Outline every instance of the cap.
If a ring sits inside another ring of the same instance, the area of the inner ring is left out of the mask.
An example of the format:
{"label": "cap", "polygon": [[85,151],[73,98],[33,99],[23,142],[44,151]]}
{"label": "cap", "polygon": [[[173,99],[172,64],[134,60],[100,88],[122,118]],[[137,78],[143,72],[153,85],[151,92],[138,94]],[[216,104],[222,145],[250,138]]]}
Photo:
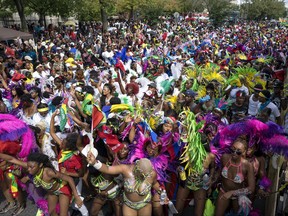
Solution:
{"label": "cap", "polygon": [[32,61],[32,58],[29,56],[25,56],[24,59],[27,60]]}
{"label": "cap", "polygon": [[156,88],[156,84],[153,82],[152,82],[148,84],[149,87]]}
{"label": "cap", "polygon": [[245,91],[240,90],[236,92],[236,97],[245,97],[246,95]]}
{"label": "cap", "polygon": [[44,65],[40,64],[38,65],[37,65],[36,69],[40,67],[44,67],[42,66]]}
{"label": "cap", "polygon": [[195,97],[196,95],[196,94],[193,90],[189,89],[190,90],[185,91],[184,95],[187,96]]}
{"label": "cap", "polygon": [[263,90],[263,86],[261,84],[257,84],[254,86],[254,90],[258,91],[262,91]]}

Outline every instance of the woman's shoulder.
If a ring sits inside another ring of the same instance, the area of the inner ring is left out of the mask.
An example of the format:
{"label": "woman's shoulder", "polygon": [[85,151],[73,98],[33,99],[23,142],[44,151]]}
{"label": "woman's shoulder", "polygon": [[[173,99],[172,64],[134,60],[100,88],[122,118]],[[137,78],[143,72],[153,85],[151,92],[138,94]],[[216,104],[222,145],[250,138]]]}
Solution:
{"label": "woman's shoulder", "polygon": [[250,163],[247,159],[243,158],[242,159],[241,161],[242,163],[245,167],[245,168],[249,169],[247,168],[252,167],[251,161]]}

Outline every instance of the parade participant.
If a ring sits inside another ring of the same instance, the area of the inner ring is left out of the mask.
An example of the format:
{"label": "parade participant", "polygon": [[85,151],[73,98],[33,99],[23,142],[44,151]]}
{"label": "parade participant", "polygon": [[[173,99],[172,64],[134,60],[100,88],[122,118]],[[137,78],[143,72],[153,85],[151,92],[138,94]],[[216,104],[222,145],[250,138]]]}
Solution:
{"label": "parade participant", "polygon": [[3,100],[2,93],[0,90],[0,114],[5,113],[9,112],[8,111],[7,107]]}
{"label": "parade participant", "polygon": [[234,123],[239,121],[243,119],[247,114],[248,110],[248,106],[245,102],[246,98],[246,93],[243,91],[238,91],[236,94],[236,101],[233,103],[231,105],[228,109],[228,114],[227,112],[228,119],[230,123]]}
{"label": "parade participant", "polygon": [[222,155],[221,160],[222,171],[221,172],[221,185],[216,204],[216,209],[215,216],[223,216],[228,208],[230,203],[232,203],[233,212],[239,214],[248,215],[251,208],[251,202],[248,196],[255,191],[255,181],[253,168],[251,164],[245,159],[247,150],[247,143],[245,139],[237,138],[231,147],[231,153]]}
{"label": "parade participant", "polygon": [[248,114],[249,116],[253,116],[255,117],[257,113],[258,105],[260,103],[259,98],[259,93],[263,90],[263,86],[260,84],[256,84],[254,87],[254,93],[249,97],[248,110]]}
{"label": "parade participant", "polygon": [[158,182],[157,181],[157,175],[152,166],[151,162],[147,159],[141,159],[133,164],[129,165],[108,166],[96,160],[95,156],[89,151],[87,159],[88,163],[97,169],[101,172],[114,175],[122,174],[124,179],[124,186],[123,201],[124,203],[122,211],[123,211],[123,215],[140,216],[151,215],[152,211],[151,199],[152,195],[151,188],[156,189],[157,193],[161,193],[162,191]]}
{"label": "parade participant", "polygon": [[[198,131],[203,126],[200,124],[195,127],[191,128],[188,127],[189,124],[195,124],[195,116],[192,112],[186,111],[180,113],[180,119],[182,127],[181,136],[182,141],[185,143],[184,152],[180,159],[182,163],[187,163],[186,168],[188,167],[187,178],[186,177],[186,172],[183,166],[179,166],[178,170],[180,178],[180,182],[177,193],[176,202],[176,208],[180,216],[182,214],[186,200],[191,191],[193,192],[195,207],[194,214],[198,216],[203,215],[206,201],[212,183],[212,179],[214,178],[215,166],[215,157],[210,151],[209,142],[215,134],[215,131],[209,130],[204,129],[207,134],[205,135],[210,138],[205,143],[200,140],[201,135]],[[190,160],[192,151],[199,155],[199,157],[193,159],[194,161]],[[191,146],[195,144],[195,147]]]}
{"label": "parade participant", "polygon": [[38,111],[37,110],[33,103],[33,100],[30,94],[24,94],[21,98],[22,111],[21,109],[20,111],[21,119],[29,125],[33,125],[35,124],[33,118],[34,114]]}
{"label": "parade participant", "polygon": [[258,106],[258,110],[257,115],[260,115],[264,108],[270,108],[271,110],[271,114],[269,118],[272,121],[278,123],[280,122],[280,112],[276,105],[273,103],[272,103],[270,99],[271,95],[269,91],[268,90],[264,90],[258,95],[260,96],[259,101],[261,102]]}
{"label": "parade participant", "polygon": [[101,107],[108,105],[110,105],[110,100],[113,96],[113,86],[109,84],[104,84],[102,92],[102,95],[100,99]]}
{"label": "parade participant", "polygon": [[57,215],[56,210],[56,205],[58,201],[60,205],[60,216],[68,216],[68,208],[73,195],[74,195],[75,201],[79,208],[83,205],[83,203],[77,192],[75,185],[72,178],[55,170],[51,163],[46,155],[39,153],[32,153],[28,155],[27,162],[21,161],[11,156],[4,154],[0,153],[0,158],[14,164],[21,166],[27,170],[32,177],[33,184],[37,187],[41,187],[48,191],[48,202],[49,214],[55,216]]}
{"label": "parade participant", "polygon": [[13,99],[12,100],[12,106],[13,108],[17,108],[19,105],[21,100],[20,100],[22,95],[24,95],[24,94],[23,90],[19,87],[15,86],[15,87],[11,89],[11,94]]}

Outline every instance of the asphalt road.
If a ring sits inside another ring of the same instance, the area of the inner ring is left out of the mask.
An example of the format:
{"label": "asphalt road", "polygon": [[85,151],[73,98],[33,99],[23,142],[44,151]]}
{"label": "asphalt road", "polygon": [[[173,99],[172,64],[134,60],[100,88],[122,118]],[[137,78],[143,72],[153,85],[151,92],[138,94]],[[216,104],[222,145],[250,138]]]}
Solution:
{"label": "asphalt road", "polygon": [[[32,201],[28,200],[27,201],[26,209],[18,216],[28,216],[26,215],[32,216],[36,215],[37,209],[35,205]],[[193,216],[193,206],[187,206],[184,211],[183,216]],[[100,213],[99,216],[112,216],[110,212],[109,211],[109,206],[106,205],[103,209],[103,212]],[[265,205],[263,205],[263,201],[259,200],[255,202],[255,205],[258,209],[263,210],[263,207],[265,207]],[[1,191],[0,194],[0,209],[5,204],[4,200],[5,200],[3,195]],[[4,214],[0,214],[0,216],[10,216],[12,215],[12,211],[9,212]],[[91,201],[87,203],[84,204],[88,207],[88,210],[91,205]],[[81,214],[73,214],[73,216],[81,216]],[[263,215],[262,213],[261,215]]]}

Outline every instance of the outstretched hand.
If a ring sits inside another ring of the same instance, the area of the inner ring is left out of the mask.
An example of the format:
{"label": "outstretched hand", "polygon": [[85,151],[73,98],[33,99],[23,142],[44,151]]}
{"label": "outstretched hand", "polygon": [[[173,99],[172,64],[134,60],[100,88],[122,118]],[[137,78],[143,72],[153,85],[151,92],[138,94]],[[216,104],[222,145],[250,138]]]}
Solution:
{"label": "outstretched hand", "polygon": [[91,165],[93,165],[97,162],[95,157],[93,153],[90,151],[89,151],[87,155],[87,162]]}

